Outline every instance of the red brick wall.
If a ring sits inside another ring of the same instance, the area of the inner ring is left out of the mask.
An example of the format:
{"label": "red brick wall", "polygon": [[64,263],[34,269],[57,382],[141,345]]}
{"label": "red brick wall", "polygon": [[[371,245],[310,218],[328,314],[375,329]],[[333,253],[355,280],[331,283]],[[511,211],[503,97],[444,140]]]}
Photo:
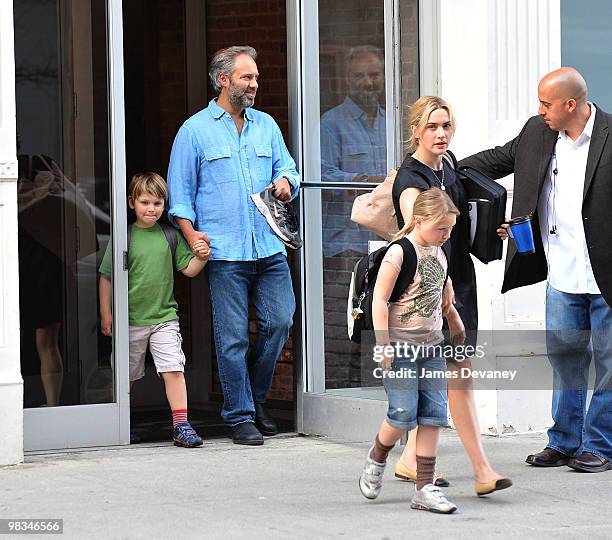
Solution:
{"label": "red brick wall", "polygon": [[409,107],[420,96],[419,87],[419,54],[418,45],[419,41],[418,28],[418,0],[409,0],[400,3],[400,26],[401,84],[402,136],[403,147],[405,147],[410,133],[408,119]]}
{"label": "red brick wall", "polygon": [[162,171],[166,172],[173,140],[181,124],[185,121],[187,114],[187,94],[186,85],[184,0],[164,0],[158,2],[158,10],[159,30],[158,34],[159,104],[160,153],[163,158]]}
{"label": "red brick wall", "polygon": [[[206,37],[207,55],[210,59],[218,49],[234,45],[250,45],[258,51],[258,67],[260,74],[260,87],[256,100],[255,107],[268,113],[277,121],[286,139],[288,132],[287,82],[287,51],[286,0],[207,0],[206,5],[206,16],[207,24]],[[216,95],[209,83],[209,96]]]}

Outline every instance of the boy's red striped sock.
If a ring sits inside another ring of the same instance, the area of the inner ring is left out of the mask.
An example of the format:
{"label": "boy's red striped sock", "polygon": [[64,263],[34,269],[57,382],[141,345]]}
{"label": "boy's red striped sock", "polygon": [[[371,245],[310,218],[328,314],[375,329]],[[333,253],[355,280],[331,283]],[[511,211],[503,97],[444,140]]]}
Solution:
{"label": "boy's red striped sock", "polygon": [[187,409],[179,409],[177,410],[173,410],[172,412],[173,428],[175,428],[178,424],[187,422]]}

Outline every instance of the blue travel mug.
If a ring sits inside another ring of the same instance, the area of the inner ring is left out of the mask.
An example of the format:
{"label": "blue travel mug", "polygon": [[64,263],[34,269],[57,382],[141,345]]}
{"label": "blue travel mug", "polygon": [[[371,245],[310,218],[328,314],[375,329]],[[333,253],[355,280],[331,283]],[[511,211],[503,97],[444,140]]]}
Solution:
{"label": "blue travel mug", "polygon": [[535,248],[530,214],[511,219],[509,222],[509,236],[514,239],[519,255],[535,254]]}

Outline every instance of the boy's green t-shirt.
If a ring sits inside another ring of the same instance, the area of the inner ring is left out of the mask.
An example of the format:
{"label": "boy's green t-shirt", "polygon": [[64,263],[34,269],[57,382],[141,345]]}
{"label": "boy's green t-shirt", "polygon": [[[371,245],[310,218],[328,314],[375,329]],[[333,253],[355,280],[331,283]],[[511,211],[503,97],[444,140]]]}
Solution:
{"label": "boy's green t-shirt", "polygon": [[[152,228],[142,228],[133,224],[128,256],[128,280],[129,324],[133,326],[149,326],[176,319],[178,306],[174,296],[174,281],[172,256],[170,246],[159,224],[156,223]],[[174,265],[177,271],[183,270],[194,256],[181,234],[177,231],[177,244]],[[111,277],[112,261],[111,245],[109,242],[99,270],[101,274]]]}

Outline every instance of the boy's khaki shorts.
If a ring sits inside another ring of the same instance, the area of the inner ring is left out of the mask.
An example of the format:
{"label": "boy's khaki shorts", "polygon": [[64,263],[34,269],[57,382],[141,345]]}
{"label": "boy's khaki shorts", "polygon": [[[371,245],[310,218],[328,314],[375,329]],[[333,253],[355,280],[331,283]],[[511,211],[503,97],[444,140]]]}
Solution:
{"label": "boy's khaki shorts", "polygon": [[130,382],[137,380],[145,376],[145,358],[147,347],[149,347],[153,358],[158,375],[164,372],[183,372],[186,359],[182,349],[182,339],[178,320],[173,320],[150,326],[129,326],[129,346]]}

